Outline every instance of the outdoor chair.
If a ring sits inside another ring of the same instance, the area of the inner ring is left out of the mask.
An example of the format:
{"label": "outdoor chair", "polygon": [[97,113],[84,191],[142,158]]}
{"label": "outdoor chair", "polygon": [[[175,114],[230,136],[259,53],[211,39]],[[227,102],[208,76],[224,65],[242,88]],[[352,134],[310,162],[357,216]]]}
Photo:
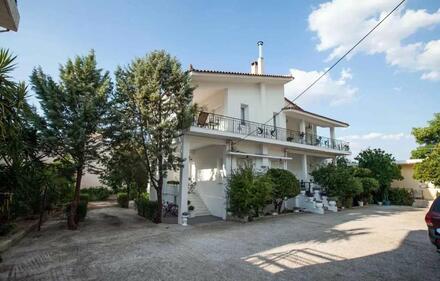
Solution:
{"label": "outdoor chair", "polygon": [[207,124],[207,119],[209,115],[209,113],[205,112],[200,112],[197,120],[197,126],[201,127],[205,127]]}

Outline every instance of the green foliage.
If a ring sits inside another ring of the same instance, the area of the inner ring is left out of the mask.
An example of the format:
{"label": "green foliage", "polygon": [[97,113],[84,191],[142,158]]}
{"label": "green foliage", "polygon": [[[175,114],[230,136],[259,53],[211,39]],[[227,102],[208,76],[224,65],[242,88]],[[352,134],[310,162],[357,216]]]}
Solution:
{"label": "green foliage", "polygon": [[117,194],[117,201],[120,207],[124,208],[128,208],[129,206],[129,198],[127,193],[124,193],[122,192]]}
{"label": "green foliage", "polygon": [[[89,55],[82,57],[77,57],[73,60],[68,60],[65,65],[60,65],[60,83],[56,81],[42,71],[41,67],[34,69],[31,78],[32,87],[40,103],[43,116],[39,129],[44,145],[44,151],[50,155],[59,159],[71,161],[77,175],[76,179],[74,200],[79,201],[79,196],[81,179],[84,169],[94,170],[93,162],[99,159],[102,141],[97,134],[102,126],[102,120],[107,111],[107,102],[112,89],[112,85],[109,74],[98,68],[93,50]],[[76,229],[75,220],[69,215],[69,228]],[[78,204],[72,204],[73,208]],[[72,210],[72,216],[76,212]]]}
{"label": "green foliage", "polygon": [[391,188],[389,192],[389,199],[392,205],[399,205],[412,206],[414,199],[413,195],[411,191],[404,188]]}
{"label": "green foliage", "polygon": [[412,159],[423,159],[427,157],[438,144],[440,144],[440,113],[434,114],[434,119],[428,121],[428,125],[425,127],[413,128],[412,133],[415,137],[416,141],[420,146],[415,150],[412,151]]}
{"label": "green foliage", "polygon": [[[76,213],[77,215],[75,218],[75,220],[79,221],[84,221],[85,218],[87,214],[88,204],[88,195],[84,194],[81,194],[80,196],[81,198],[76,209]],[[69,215],[71,211],[71,209],[72,203],[69,203],[66,207],[65,211],[66,215]]]}
{"label": "green foliage", "polygon": [[143,193],[139,198],[135,200],[136,208],[137,206],[138,215],[139,215],[153,221],[156,216],[157,208],[158,204],[157,201],[150,201],[148,195],[148,193]]}
{"label": "green foliage", "polygon": [[273,185],[271,179],[264,175],[256,175],[250,189],[251,197],[250,203],[250,207],[252,211],[252,215],[257,216],[261,214],[265,206],[271,202],[272,198],[272,187]]}
{"label": "green foliage", "polygon": [[87,214],[87,211],[88,201],[86,201],[80,200],[78,205],[77,210],[78,216],[80,221],[84,221],[85,218]]}
{"label": "green foliage", "polygon": [[366,149],[368,150],[361,151],[355,159],[359,162],[358,166],[361,168],[366,168],[370,170],[372,177],[376,179],[379,183],[378,200],[387,201],[388,193],[392,181],[402,179],[400,168],[399,166],[395,164],[395,160],[392,155],[380,149]]}
{"label": "green foliage", "polygon": [[135,198],[135,195],[140,194],[146,191],[148,183],[147,171],[139,155],[130,147],[124,147],[118,146],[110,150],[107,156],[102,159],[106,169],[101,173],[101,179],[116,192],[123,190],[130,194],[130,198]]}
{"label": "green foliage", "polygon": [[267,171],[267,175],[272,183],[272,201],[277,212],[280,213],[283,202],[285,198],[291,198],[297,196],[300,192],[300,188],[298,179],[296,178],[294,174],[287,170],[281,169],[276,169],[272,168]]}
{"label": "green foliage", "polygon": [[330,197],[337,197],[343,202],[360,194],[363,192],[362,184],[359,178],[354,176],[354,168],[348,165],[346,158],[338,158],[336,164],[332,163],[329,163],[318,168],[314,170],[311,174],[315,182],[316,182],[322,186]]}
{"label": "green foliage", "polygon": [[45,156],[45,147],[41,141],[40,129],[42,121],[31,106],[27,102],[27,86],[23,83],[17,83],[12,80],[9,74],[15,67],[15,58],[7,51],[0,49],[0,176],[0,192],[13,192],[13,198],[11,208],[11,218],[32,215],[40,211],[43,191],[47,189],[47,204],[48,208],[61,202],[64,195],[68,193],[70,187],[71,174],[66,172],[66,165],[56,162],[47,165],[41,161]]}
{"label": "green foliage", "polygon": [[366,204],[372,202],[373,194],[378,191],[379,187],[379,183],[376,179],[372,177],[372,173],[369,169],[365,168],[355,167],[353,170],[353,175],[360,180],[362,187],[362,192],[355,197],[358,201],[362,201]]}
{"label": "green foliage", "polygon": [[89,196],[89,200],[92,201],[103,201],[107,199],[110,196],[111,192],[108,188],[104,187],[87,187],[89,188],[81,189],[81,193],[83,194],[87,194]]}
{"label": "green foliage", "polygon": [[229,209],[235,216],[242,217],[250,215],[258,215],[261,209],[263,209],[270,201],[272,197],[272,182],[267,176],[256,174],[252,167],[245,167],[241,167],[234,171],[233,172],[228,180],[228,186],[227,188]]}
{"label": "green foliage", "polygon": [[0,226],[0,236],[5,236],[13,231],[16,227],[17,226],[13,223],[1,223]]}
{"label": "green foliage", "polygon": [[420,146],[415,150],[412,151],[412,158],[419,159],[423,159],[422,163],[417,163],[415,166],[414,178],[421,181],[428,182],[432,182],[436,186],[440,186],[440,113],[436,113],[433,120],[428,121],[428,126],[419,128],[413,128],[412,133]]}
{"label": "green foliage", "polygon": [[89,196],[90,195],[86,194],[81,193],[80,196],[80,201],[82,201],[86,203],[87,205],[89,201]]}
{"label": "green foliage", "polygon": [[190,76],[188,72],[182,70],[181,66],[177,59],[171,56],[164,51],[154,51],[146,56],[133,60],[131,64],[124,68],[118,68],[115,73],[116,81],[116,90],[111,100],[111,109],[107,118],[108,126],[104,136],[109,140],[108,147],[125,151],[131,151],[137,154],[141,167],[146,169],[146,173],[141,174],[148,176],[148,181],[158,194],[158,206],[156,222],[161,222],[162,204],[162,186],[168,170],[177,170],[182,162],[177,153],[178,144],[175,140],[182,135],[183,130],[190,126],[194,114],[195,108],[191,106],[193,89],[190,82]]}
{"label": "green foliage", "polygon": [[440,144],[439,142],[421,163],[416,163],[414,173],[414,178],[426,182],[432,182],[435,186],[440,187]]}

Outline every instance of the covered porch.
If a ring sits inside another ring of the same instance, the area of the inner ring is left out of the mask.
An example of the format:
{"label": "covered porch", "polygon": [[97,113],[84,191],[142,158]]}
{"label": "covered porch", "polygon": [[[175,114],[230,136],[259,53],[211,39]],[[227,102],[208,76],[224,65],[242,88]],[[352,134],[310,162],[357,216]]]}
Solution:
{"label": "covered porch", "polygon": [[289,170],[297,177],[299,181],[311,182],[310,172],[324,162],[333,161],[337,155],[307,151],[295,150],[280,146],[257,143],[249,141],[244,141],[239,143],[226,140],[190,135],[185,135],[182,140],[180,152],[184,160],[182,168],[174,173],[169,173],[167,183],[173,183],[173,187],[168,184],[164,189],[164,201],[174,201],[178,206],[178,223],[182,223],[182,214],[189,212],[192,217],[212,216],[222,219],[226,219],[227,211],[227,179],[232,171],[245,164],[251,164],[255,170],[263,172],[270,168],[277,168]]}

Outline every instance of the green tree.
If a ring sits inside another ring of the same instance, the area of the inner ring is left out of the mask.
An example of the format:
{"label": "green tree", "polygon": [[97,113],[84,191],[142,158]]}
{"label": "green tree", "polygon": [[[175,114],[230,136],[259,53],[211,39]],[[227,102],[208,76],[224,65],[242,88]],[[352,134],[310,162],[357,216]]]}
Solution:
{"label": "green tree", "polygon": [[440,143],[440,113],[436,113],[433,120],[428,121],[428,126],[425,127],[413,128],[412,133],[415,137],[416,141],[420,146],[416,149],[412,151],[412,159],[423,159],[427,157],[435,147],[436,145]]}
{"label": "green tree", "polygon": [[388,200],[388,192],[392,181],[402,179],[400,168],[395,162],[394,158],[391,154],[387,153],[383,150],[379,149],[366,149],[368,150],[361,151],[357,157],[354,159],[358,161],[358,166],[361,168],[366,168],[370,170],[372,177],[376,179],[379,183],[379,196],[378,200]]}
{"label": "green tree", "polygon": [[251,165],[246,165],[233,171],[231,175],[228,179],[227,191],[228,195],[228,210],[236,216],[242,218],[246,216],[258,216],[260,212],[267,204],[271,202],[272,194],[272,183],[269,177],[265,175],[257,174]]}
{"label": "green tree", "polygon": [[99,157],[101,141],[98,133],[100,128],[102,119],[107,111],[106,107],[108,98],[112,90],[112,85],[109,74],[98,68],[94,52],[92,50],[87,56],[77,57],[73,60],[69,59],[66,64],[60,67],[60,82],[56,82],[49,76],[44,73],[41,67],[34,69],[31,78],[33,88],[40,102],[44,121],[41,130],[43,141],[49,154],[60,159],[70,160],[74,166],[76,175],[75,190],[68,217],[68,229],[76,229],[78,225],[77,207],[79,203],[80,189],[82,176],[85,169],[93,169],[93,164]]}
{"label": "green tree", "polygon": [[281,212],[281,208],[285,198],[291,198],[297,196],[300,192],[300,188],[298,179],[296,178],[294,174],[287,170],[281,169],[276,169],[272,168],[267,171],[267,175],[272,182],[272,200],[276,211],[279,213]]}
{"label": "green tree", "polygon": [[10,73],[14,70],[15,66],[14,62],[16,58],[6,50],[0,48],[0,192],[9,192],[13,193],[12,207],[11,210],[12,216],[22,216],[35,213],[39,210],[41,186],[40,179],[43,173],[45,166],[40,159],[45,155],[40,154],[39,140],[36,128],[39,120],[34,110],[28,103],[26,99],[27,93],[27,86],[23,83],[17,83],[12,80]]}
{"label": "green tree", "polygon": [[416,149],[412,151],[412,158],[423,159],[422,163],[417,163],[415,166],[414,178],[426,182],[432,182],[435,186],[440,186],[440,169],[439,171],[440,163],[440,113],[436,113],[433,120],[429,120],[427,127],[413,128],[412,133],[415,137],[416,141],[420,146]]}
{"label": "green tree", "polygon": [[193,94],[193,87],[191,86],[189,73],[181,69],[181,65],[176,58],[172,57],[164,51],[155,51],[144,57],[135,59],[128,67],[118,68],[115,74],[116,78],[116,90],[112,99],[111,113],[108,119],[109,123],[106,134],[110,142],[109,146],[114,147],[129,145],[138,155],[147,172],[150,185],[156,190],[158,201],[155,222],[160,223],[162,219],[162,190],[167,171],[178,169],[182,161],[176,154],[178,146],[178,139],[186,128],[190,126],[195,109],[191,105]]}
{"label": "green tree", "polygon": [[[101,173],[101,177],[108,186],[112,187],[115,193],[123,190],[126,190],[130,198],[133,198],[132,194],[136,194],[138,200],[141,193],[146,191],[148,183],[147,171],[138,154],[128,147],[123,148],[119,147],[111,149],[109,146],[110,149],[107,156],[103,162],[105,166],[103,173]],[[131,190],[132,186],[136,188],[135,193]]]}
{"label": "green tree", "polygon": [[343,158],[338,158],[336,163],[329,163],[319,167],[313,171],[312,170],[311,176],[313,177],[314,181],[321,185],[326,191],[329,196],[334,197],[338,197],[339,202],[350,202],[350,206],[354,196],[355,197],[363,192],[361,180],[354,176],[354,168],[348,165],[347,159]]}
{"label": "green tree", "polygon": [[369,169],[356,167],[355,169],[354,167],[354,176],[359,179],[362,185],[362,192],[359,197],[364,203],[368,203],[372,198],[372,194],[373,194],[378,191],[379,187],[379,183],[376,179],[372,177],[372,173]]}
{"label": "green tree", "polygon": [[415,165],[414,178],[426,182],[432,182],[435,186],[440,187],[440,143],[436,145],[422,162]]}

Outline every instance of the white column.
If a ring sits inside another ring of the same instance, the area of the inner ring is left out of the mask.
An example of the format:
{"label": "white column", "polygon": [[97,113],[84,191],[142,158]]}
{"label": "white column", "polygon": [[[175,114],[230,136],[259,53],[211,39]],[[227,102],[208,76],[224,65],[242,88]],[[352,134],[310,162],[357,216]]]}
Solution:
{"label": "white column", "polygon": [[[288,169],[287,162],[287,161],[285,158],[283,161],[283,169],[286,170]],[[287,157],[288,153],[287,155],[287,150],[284,150],[284,157]]]}
{"label": "white column", "polygon": [[182,138],[181,149],[181,158],[183,159],[182,166],[180,170],[180,185],[178,199],[178,223],[182,225],[182,213],[188,212],[188,203],[187,205],[188,197],[188,188],[190,163],[189,158],[189,153],[190,141],[188,136],[184,135]]}
{"label": "white column", "polygon": [[302,137],[301,142],[305,142],[306,134],[305,136],[306,131],[306,127],[305,120],[300,120],[300,126],[299,130],[301,134],[302,133],[303,135],[303,139]]}
{"label": "white column", "polygon": [[[269,158],[265,157],[264,158],[263,156],[261,165],[265,167],[265,168],[269,168],[270,164],[269,162]],[[268,155],[268,147],[266,145],[262,144],[261,149],[262,154],[264,155]]]}
{"label": "white column", "polygon": [[330,127],[330,137],[331,147],[334,148],[335,146],[335,129],[334,127]]}
{"label": "white column", "polygon": [[304,181],[308,181],[308,167],[307,158],[307,154],[303,154],[301,158],[302,172],[302,176]]}

